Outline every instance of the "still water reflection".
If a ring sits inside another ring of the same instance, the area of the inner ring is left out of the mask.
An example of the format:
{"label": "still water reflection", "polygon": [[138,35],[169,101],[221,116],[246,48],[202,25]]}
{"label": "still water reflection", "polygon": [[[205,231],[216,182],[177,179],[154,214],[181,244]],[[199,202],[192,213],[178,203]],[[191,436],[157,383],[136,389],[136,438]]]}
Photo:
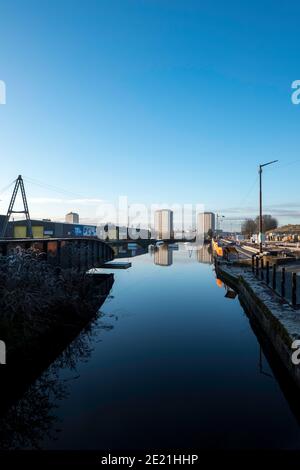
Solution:
{"label": "still water reflection", "polygon": [[[287,384],[287,379],[278,368],[271,353],[265,357],[248,318],[234,293],[215,277],[208,247],[195,251],[170,247],[136,249],[136,256],[124,247],[118,247],[121,257],[131,256],[132,268],[115,272],[115,281],[109,296],[101,308],[102,315],[89,326],[41,376],[20,401],[12,406],[1,425],[6,433],[6,446],[26,448],[39,447],[46,449],[83,449],[170,448],[174,449],[203,448],[300,448],[299,416],[294,391],[285,386],[283,392],[280,385]],[[22,409],[28,410],[17,434],[14,424]]]}

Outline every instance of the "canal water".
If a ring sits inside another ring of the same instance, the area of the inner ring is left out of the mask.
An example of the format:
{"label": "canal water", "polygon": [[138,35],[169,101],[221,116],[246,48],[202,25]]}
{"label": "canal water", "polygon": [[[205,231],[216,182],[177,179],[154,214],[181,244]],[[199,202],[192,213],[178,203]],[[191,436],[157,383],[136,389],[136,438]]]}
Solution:
{"label": "canal water", "polygon": [[268,362],[239,300],[221,281],[216,279],[208,248],[193,252],[187,246],[181,245],[179,250],[163,248],[155,252],[130,251],[135,256],[128,258],[129,253],[124,247],[119,249],[119,256],[132,263],[131,269],[115,271],[114,285],[101,309],[101,315],[69,345],[62,355],[50,366],[7,415],[9,430],[16,421],[14,413],[24,417],[24,422],[12,438],[11,445],[25,448],[60,449],[137,449],[272,448],[288,449],[300,447],[300,432],[298,420],[288,395],[282,389],[282,384]]}

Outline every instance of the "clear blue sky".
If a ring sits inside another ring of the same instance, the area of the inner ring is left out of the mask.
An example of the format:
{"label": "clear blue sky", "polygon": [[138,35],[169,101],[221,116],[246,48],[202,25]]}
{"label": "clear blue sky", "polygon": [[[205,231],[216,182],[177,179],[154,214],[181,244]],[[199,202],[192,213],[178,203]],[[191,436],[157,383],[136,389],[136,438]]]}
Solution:
{"label": "clear blue sky", "polygon": [[[0,107],[0,153],[1,157],[0,190],[20,173],[85,197],[113,201],[120,195],[127,195],[130,202],[161,203],[204,203],[207,209],[217,210],[229,217],[252,214],[257,204],[257,185],[255,181],[258,163],[278,158],[281,164],[265,171],[265,205],[283,222],[300,220],[299,176],[300,172],[300,107],[291,104],[291,82],[300,78],[300,5],[293,1],[270,1],[116,0],[46,0],[40,1],[0,0],[0,79],[7,83],[7,104]],[[32,215],[59,217],[68,209],[84,211],[79,204],[63,200],[73,196],[55,194],[44,188],[28,184]],[[8,200],[2,198],[0,213],[6,212]]]}

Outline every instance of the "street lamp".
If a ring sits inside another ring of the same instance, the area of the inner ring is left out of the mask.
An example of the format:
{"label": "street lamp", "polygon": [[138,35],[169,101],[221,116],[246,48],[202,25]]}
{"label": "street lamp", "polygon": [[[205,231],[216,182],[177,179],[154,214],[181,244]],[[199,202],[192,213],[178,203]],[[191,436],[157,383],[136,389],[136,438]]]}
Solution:
{"label": "street lamp", "polygon": [[263,167],[276,163],[279,160],[275,160],[264,164],[259,165],[259,180],[260,178],[259,187],[259,235],[260,253],[264,252],[263,251],[263,213],[262,204],[262,177]]}

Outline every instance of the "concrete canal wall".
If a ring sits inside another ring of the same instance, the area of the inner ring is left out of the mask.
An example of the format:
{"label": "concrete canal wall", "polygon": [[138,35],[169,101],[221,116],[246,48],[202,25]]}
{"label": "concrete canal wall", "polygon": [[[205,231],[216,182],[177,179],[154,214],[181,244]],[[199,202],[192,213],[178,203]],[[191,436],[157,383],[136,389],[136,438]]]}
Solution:
{"label": "concrete canal wall", "polygon": [[293,342],[300,339],[300,311],[293,308],[276,296],[273,291],[259,281],[255,277],[249,269],[228,264],[223,261],[216,260],[216,271],[217,277],[224,281],[228,285],[237,291],[241,301],[246,307],[249,313],[267,336],[274,348],[283,364],[296,383],[300,388],[300,365],[293,364],[292,359],[292,355],[296,350],[291,348]]}

